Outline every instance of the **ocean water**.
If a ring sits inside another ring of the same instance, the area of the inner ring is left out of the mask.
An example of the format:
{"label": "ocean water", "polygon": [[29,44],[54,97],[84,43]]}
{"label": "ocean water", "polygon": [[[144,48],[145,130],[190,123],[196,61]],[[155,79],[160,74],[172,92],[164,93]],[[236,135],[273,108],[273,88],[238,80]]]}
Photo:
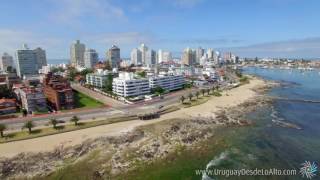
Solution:
{"label": "ocean water", "polygon": [[[152,166],[143,167],[133,172],[126,174],[126,177],[132,179],[200,179],[206,180],[219,179],[273,179],[277,180],[305,179],[299,171],[305,161],[315,162],[318,167],[316,174],[312,179],[320,179],[319,167],[320,159],[320,103],[310,103],[293,101],[275,100],[271,105],[257,110],[248,114],[246,118],[254,122],[254,126],[242,127],[228,127],[217,130],[216,135],[207,142],[194,150],[185,150],[173,155],[162,161],[153,163]],[[281,82],[282,86],[273,89],[267,94],[274,96],[295,99],[320,100],[320,75],[319,71],[314,71],[302,72],[298,70],[265,69],[253,68],[246,68],[243,73],[259,75],[264,78]],[[204,170],[243,169],[254,170],[257,169],[277,169],[281,170],[288,169],[296,170],[297,175],[291,176],[279,176],[275,175],[269,176],[221,176],[206,174],[200,175],[195,172],[198,170]],[[303,129],[283,127],[274,122],[280,122],[295,124]]]}

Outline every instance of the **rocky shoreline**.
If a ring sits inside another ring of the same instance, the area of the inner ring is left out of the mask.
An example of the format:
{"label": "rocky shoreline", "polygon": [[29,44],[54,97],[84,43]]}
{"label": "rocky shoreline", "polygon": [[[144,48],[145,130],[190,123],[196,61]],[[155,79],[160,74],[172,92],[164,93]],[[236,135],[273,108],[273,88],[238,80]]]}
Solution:
{"label": "rocky shoreline", "polygon": [[[57,147],[53,152],[37,153],[23,153],[11,158],[0,158],[0,179],[33,178],[38,178],[45,177],[54,173],[57,169],[78,163],[84,160],[94,160],[97,165],[92,171],[90,176],[95,179],[104,179],[107,177],[113,177],[119,174],[133,169],[140,164],[146,164],[164,157],[182,147],[187,148],[197,143],[214,136],[214,129],[223,126],[245,126],[252,125],[254,122],[244,118],[246,113],[251,112],[258,108],[268,105],[272,101],[263,96],[258,96],[237,106],[220,110],[210,117],[196,116],[191,116],[185,119],[170,119],[157,123],[139,127],[130,132],[120,136],[112,137],[102,137],[95,139],[88,140],[79,145],[71,147]],[[260,93],[264,92],[273,86],[267,83],[267,85],[255,90]]]}

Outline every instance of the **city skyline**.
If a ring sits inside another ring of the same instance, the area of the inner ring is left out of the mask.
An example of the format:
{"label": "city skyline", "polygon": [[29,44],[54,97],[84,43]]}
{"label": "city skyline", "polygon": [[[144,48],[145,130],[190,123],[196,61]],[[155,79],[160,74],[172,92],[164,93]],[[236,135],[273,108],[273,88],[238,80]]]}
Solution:
{"label": "city skyline", "polygon": [[253,57],[280,57],[315,58],[320,57],[320,34],[317,30],[320,26],[317,22],[319,2],[312,0],[307,2],[300,0],[285,0],[280,2],[275,0],[260,0],[256,1],[244,0],[235,2],[216,0],[212,1],[204,0],[146,1],[131,2],[119,1],[82,0],[74,1],[67,0],[57,2],[49,0],[39,2],[35,1],[22,2],[18,1],[3,1],[0,10],[2,21],[0,28],[0,53],[7,52],[11,55],[25,43],[33,47],[41,47],[46,50],[48,59],[69,59],[69,47],[74,40],[79,39],[87,46],[97,50],[98,54],[104,55],[107,50],[115,43],[121,50],[121,57],[129,58],[131,50],[143,42],[152,49],[158,50],[171,51],[174,57],[179,57],[186,47],[196,48],[200,46],[204,48],[212,48],[223,51],[230,51],[240,56]]}

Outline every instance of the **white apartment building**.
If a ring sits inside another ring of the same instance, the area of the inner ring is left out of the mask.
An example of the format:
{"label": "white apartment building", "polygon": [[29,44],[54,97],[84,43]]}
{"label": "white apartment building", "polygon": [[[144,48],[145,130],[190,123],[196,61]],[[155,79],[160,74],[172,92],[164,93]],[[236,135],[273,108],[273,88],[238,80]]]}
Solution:
{"label": "white apartment building", "polygon": [[160,87],[168,91],[170,91],[180,89],[183,87],[184,81],[184,77],[181,75],[170,75],[168,76],[162,75],[158,76],[152,77],[149,78],[149,85],[151,89],[153,88]]}
{"label": "white apartment building", "polygon": [[133,77],[133,73],[123,72],[121,73],[119,73],[119,77],[113,79],[113,93],[117,94],[118,96],[127,97],[131,97],[136,96],[145,95],[150,93],[149,80],[144,78],[138,79],[137,79]]}
{"label": "white apartment building", "polygon": [[113,73],[110,73],[112,72],[105,70],[106,71],[102,71],[102,69],[97,69],[99,70],[95,73],[91,73],[86,75],[86,83],[91,85],[95,87],[102,88],[103,88],[106,80],[108,80],[108,75]]}
{"label": "white apartment building", "polygon": [[84,59],[85,67],[88,68],[93,68],[95,64],[96,65],[98,62],[98,53],[93,49],[86,49],[86,50],[84,54]]}
{"label": "white apartment building", "polygon": [[8,54],[9,53],[4,53],[1,58],[0,63],[0,69],[3,71],[7,71],[7,69],[10,65],[13,69],[14,67],[13,57]]}
{"label": "white apartment building", "polygon": [[75,66],[84,66],[85,64],[84,59],[85,45],[81,43],[80,44],[80,40],[76,40],[76,42],[71,45],[70,48],[70,60],[72,65]]}

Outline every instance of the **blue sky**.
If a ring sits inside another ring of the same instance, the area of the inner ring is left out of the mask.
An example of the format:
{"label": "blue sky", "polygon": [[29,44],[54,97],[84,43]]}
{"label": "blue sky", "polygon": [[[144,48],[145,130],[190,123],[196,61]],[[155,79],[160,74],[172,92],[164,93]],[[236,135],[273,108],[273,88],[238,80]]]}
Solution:
{"label": "blue sky", "polygon": [[69,58],[69,47],[72,41],[79,39],[89,47],[98,50],[100,58],[104,58],[106,50],[113,44],[117,44],[121,49],[121,56],[129,57],[130,50],[141,43],[145,43],[151,48],[169,50],[177,55],[186,47],[195,48],[199,46],[226,51],[230,50],[241,56],[258,57],[320,57],[320,1],[316,0],[40,0],[30,0],[26,1],[14,0],[2,0],[0,7],[0,53],[6,51],[10,53],[21,47],[21,43],[27,43],[32,48],[39,46],[46,49],[48,58]]}

